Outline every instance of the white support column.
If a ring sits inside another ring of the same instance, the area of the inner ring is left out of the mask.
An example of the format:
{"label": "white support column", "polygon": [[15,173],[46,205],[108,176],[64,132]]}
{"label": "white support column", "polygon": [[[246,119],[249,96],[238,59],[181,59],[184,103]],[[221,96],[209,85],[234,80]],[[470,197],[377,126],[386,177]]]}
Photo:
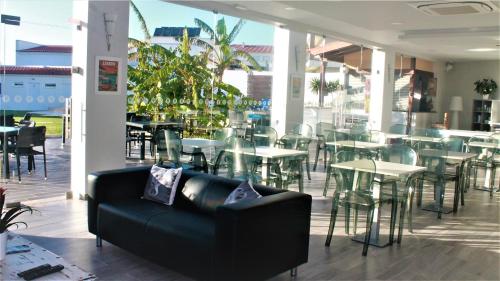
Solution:
{"label": "white support column", "polygon": [[[129,12],[129,1],[109,1],[73,0],[73,19],[81,22],[73,29],[73,47],[72,64],[74,72],[80,72],[72,74],[72,102],[71,177],[71,189],[74,197],[83,197],[87,192],[87,177],[90,172],[125,167],[125,132],[127,67]],[[121,59],[118,81],[118,95],[96,95],[96,56],[112,57]],[[114,26],[107,31],[111,34],[109,52],[107,44],[104,17],[104,13],[114,20]]]}
{"label": "white support column", "polygon": [[282,28],[275,28],[274,35],[274,51],[273,74],[272,97],[271,125],[276,129],[279,136],[281,136],[292,129],[294,124],[303,122],[304,101],[305,66],[306,54],[306,34],[289,30]]}
{"label": "white support column", "polygon": [[380,50],[374,49],[372,55],[370,101],[369,124],[373,130],[379,130],[387,133],[392,123],[392,109],[394,85],[394,70],[395,54],[393,51],[385,50]]}

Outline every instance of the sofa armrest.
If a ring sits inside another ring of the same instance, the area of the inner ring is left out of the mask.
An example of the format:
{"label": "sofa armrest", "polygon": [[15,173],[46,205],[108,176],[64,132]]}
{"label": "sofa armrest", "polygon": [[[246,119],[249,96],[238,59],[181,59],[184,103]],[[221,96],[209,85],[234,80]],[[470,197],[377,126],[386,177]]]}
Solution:
{"label": "sofa armrest", "polygon": [[[216,276],[215,280],[244,280],[258,280],[267,278],[307,262],[309,243],[311,208],[311,195],[288,191],[276,194],[265,196],[260,199],[221,206],[216,209],[216,268],[215,272]],[[252,271],[257,266],[258,270]]]}
{"label": "sofa armrest", "polygon": [[109,202],[132,198],[140,198],[142,195],[148,179],[151,167],[134,167],[132,168],[128,168],[91,173],[88,177],[88,221],[89,231],[92,233],[97,234],[97,212],[98,204],[104,202]]}

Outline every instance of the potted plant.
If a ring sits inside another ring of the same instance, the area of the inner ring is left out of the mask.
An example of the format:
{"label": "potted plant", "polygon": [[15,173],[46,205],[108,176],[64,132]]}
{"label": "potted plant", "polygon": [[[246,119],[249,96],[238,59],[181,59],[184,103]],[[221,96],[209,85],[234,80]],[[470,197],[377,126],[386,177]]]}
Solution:
{"label": "potted plant", "polygon": [[489,99],[490,95],[494,94],[497,88],[497,83],[492,79],[481,79],[483,80],[478,80],[474,82],[475,90],[477,93],[483,96],[483,99]]}
{"label": "potted plant", "polygon": [[8,229],[13,226],[25,225],[27,227],[27,223],[20,221],[14,221],[18,216],[24,213],[28,212],[31,214],[33,213],[33,209],[31,207],[23,205],[16,206],[8,210],[4,211],[5,195],[6,189],[0,186],[0,261],[3,261],[5,259],[6,249],[7,243]]}

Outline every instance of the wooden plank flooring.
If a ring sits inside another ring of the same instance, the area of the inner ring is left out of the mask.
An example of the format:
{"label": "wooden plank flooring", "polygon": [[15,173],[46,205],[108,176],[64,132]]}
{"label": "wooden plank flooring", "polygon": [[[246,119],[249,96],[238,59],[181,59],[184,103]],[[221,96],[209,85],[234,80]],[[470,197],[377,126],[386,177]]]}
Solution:
{"label": "wooden plank flooring", "polygon": [[[362,245],[352,241],[344,232],[343,211],[339,216],[332,243],[329,248],[324,246],[330,215],[332,189],[326,199],[322,195],[325,174],[320,164],[317,172],[313,172],[311,181],[305,181],[305,191],[313,196],[313,203],[309,262],[299,268],[297,280],[500,280],[500,193],[496,193],[494,198],[490,199],[487,192],[470,189],[466,196],[466,206],[460,207],[457,214],[443,215],[443,220],[438,220],[435,213],[414,209],[414,233],[408,233],[406,226],[402,244],[384,248],[369,247],[368,257],[361,257]],[[53,192],[60,197],[32,201],[22,200],[37,208],[41,213],[23,217],[31,227],[15,231],[25,237],[63,257],[84,269],[97,275],[100,280],[152,280],[189,280],[188,278],[143,259],[105,242],[103,248],[95,248],[95,238],[87,232],[86,202],[78,200],[65,200],[60,192]],[[389,209],[387,205],[383,210],[382,232],[387,233]],[[445,204],[451,207],[453,186],[449,183]],[[290,280],[289,272],[286,272],[271,279],[275,281]],[[426,192],[424,201],[430,202],[432,194]],[[131,160],[128,165],[141,165],[137,161]],[[296,185],[292,185],[291,190],[297,190]],[[66,176],[60,175],[61,183]],[[68,191],[69,186],[61,184]]]}

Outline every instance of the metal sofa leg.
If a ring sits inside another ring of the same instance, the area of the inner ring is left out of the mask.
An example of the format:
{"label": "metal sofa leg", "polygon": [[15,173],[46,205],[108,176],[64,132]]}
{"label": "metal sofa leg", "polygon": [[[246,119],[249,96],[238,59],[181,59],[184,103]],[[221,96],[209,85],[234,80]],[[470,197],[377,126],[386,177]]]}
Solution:
{"label": "metal sofa leg", "polygon": [[100,248],[101,246],[102,248],[102,238],[98,236],[96,236],[96,247]]}
{"label": "metal sofa leg", "polygon": [[297,267],[295,267],[291,269],[290,272],[291,277],[296,277],[297,275]]}

